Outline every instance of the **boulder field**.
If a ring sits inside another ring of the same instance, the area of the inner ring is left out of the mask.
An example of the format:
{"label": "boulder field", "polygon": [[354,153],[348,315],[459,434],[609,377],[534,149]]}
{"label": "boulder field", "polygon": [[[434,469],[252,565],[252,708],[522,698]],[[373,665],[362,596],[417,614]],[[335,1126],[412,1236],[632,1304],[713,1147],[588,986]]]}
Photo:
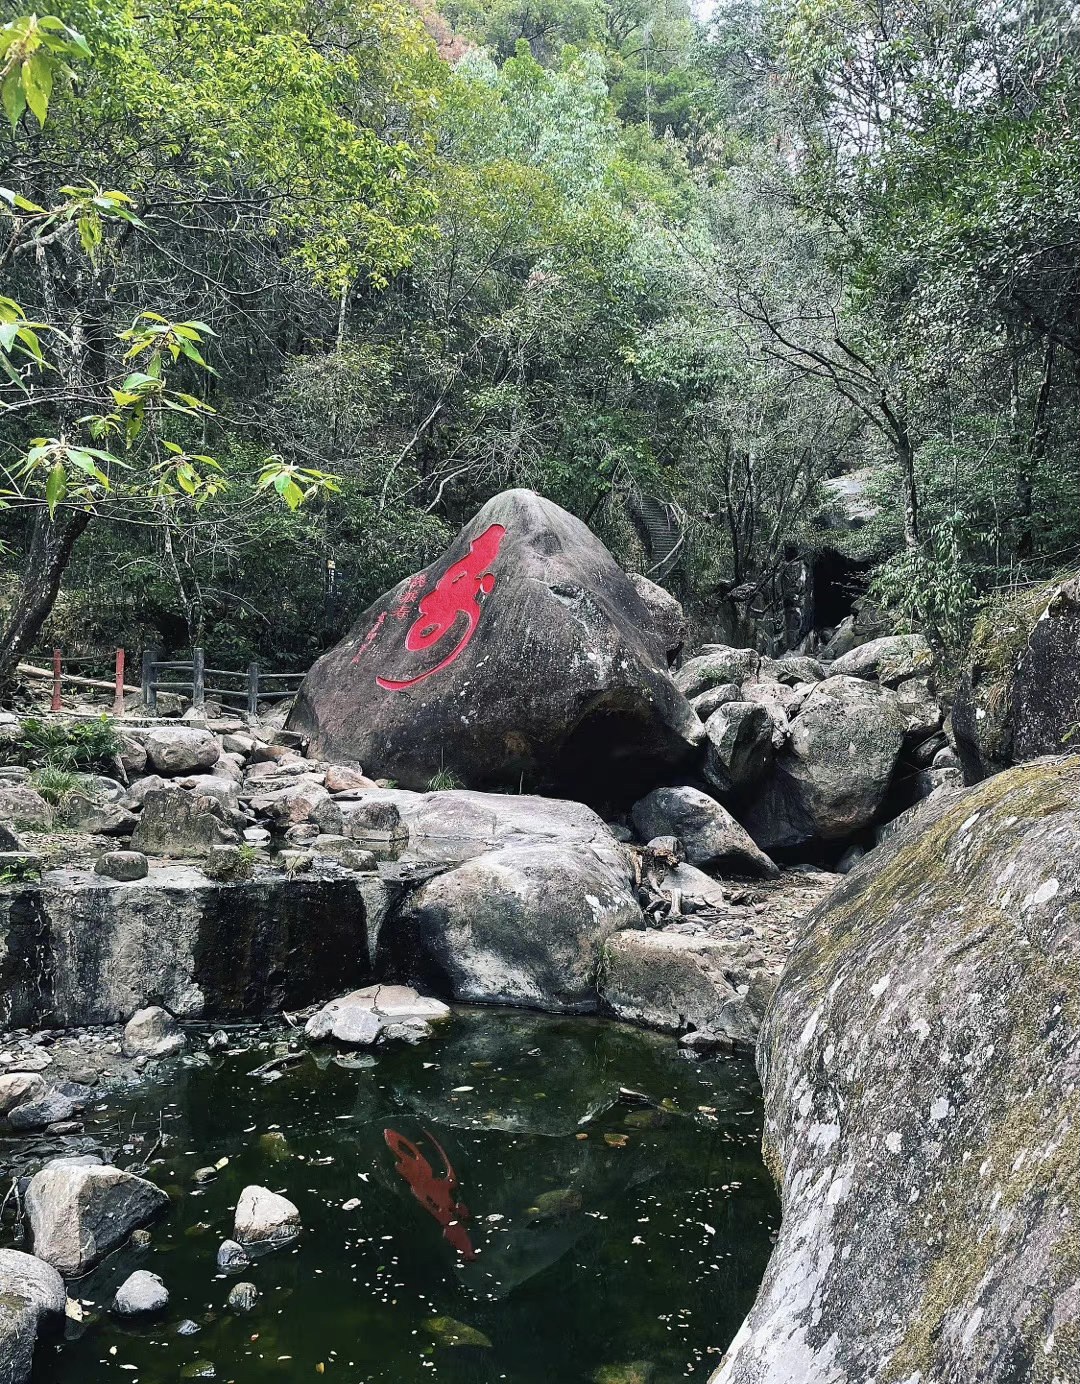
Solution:
{"label": "boulder field", "polygon": [[1080,1377],[1080,871],[1080,758],[1073,756],[1013,767],[972,789],[945,792],[901,826],[811,916],[792,953],[765,1019],[757,1052],[766,1098],[765,1152],[783,1193],[783,1224],[757,1301],[712,1384],[1074,1384]]}

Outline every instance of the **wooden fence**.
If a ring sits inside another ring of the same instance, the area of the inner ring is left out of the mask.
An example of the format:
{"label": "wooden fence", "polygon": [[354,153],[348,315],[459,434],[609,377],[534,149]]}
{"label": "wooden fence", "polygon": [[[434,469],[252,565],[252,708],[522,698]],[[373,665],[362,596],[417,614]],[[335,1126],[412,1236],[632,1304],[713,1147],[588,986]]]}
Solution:
{"label": "wooden fence", "polygon": [[[193,648],[191,661],[160,661],[155,650],[144,651],[142,658],[142,690],[144,703],[148,711],[156,712],[158,691],[185,693],[190,695],[192,706],[202,710],[208,696],[219,699],[230,699],[245,703],[247,714],[256,715],[259,703],[280,701],[293,697],[305,673],[278,673],[261,670],[257,662],[249,663],[246,670],[230,670],[205,667],[204,649]],[[240,685],[226,686],[208,686],[207,677],[232,680]],[[177,675],[174,680],[160,681],[160,673]],[[287,684],[283,687],[266,685],[279,683]]]}

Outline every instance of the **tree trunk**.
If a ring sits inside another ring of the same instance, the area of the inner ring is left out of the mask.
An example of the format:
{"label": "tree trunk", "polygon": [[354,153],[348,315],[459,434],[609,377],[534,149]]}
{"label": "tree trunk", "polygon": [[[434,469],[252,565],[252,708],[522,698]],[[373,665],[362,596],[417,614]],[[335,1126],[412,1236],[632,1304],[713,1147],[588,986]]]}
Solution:
{"label": "tree trunk", "polygon": [[87,510],[76,510],[59,516],[53,521],[43,508],[37,515],[31,545],[16,599],[4,631],[0,654],[0,687],[8,687],[15,681],[17,663],[30,651],[53,607],[75,544],[93,516]]}

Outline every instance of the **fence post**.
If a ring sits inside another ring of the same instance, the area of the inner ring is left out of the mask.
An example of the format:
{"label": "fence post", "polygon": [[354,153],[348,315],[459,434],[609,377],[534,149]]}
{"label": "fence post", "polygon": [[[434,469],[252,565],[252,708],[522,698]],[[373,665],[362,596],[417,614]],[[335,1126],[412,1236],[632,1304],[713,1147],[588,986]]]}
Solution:
{"label": "fence post", "polygon": [[250,716],[257,716],[258,710],[258,700],[259,668],[257,662],[250,662],[248,666],[248,683],[247,694],[248,702],[247,709]]}
{"label": "fence post", "polygon": [[124,709],[125,650],[117,647],[115,655],[115,687],[113,709],[114,716],[121,716]]}
{"label": "fence post", "polygon": [[52,689],[51,712],[59,712],[62,708],[61,692],[62,674],[62,657],[60,649],[53,647],[53,672]]}
{"label": "fence post", "polygon": [[193,682],[192,695],[192,705],[197,710],[202,710],[205,703],[205,671],[204,650],[200,647],[194,647],[192,653],[192,678]]}
{"label": "fence post", "polygon": [[156,655],[156,650],[148,649],[143,651],[142,660],[142,685],[144,706],[148,712],[156,713],[157,707],[156,690],[154,686]]}

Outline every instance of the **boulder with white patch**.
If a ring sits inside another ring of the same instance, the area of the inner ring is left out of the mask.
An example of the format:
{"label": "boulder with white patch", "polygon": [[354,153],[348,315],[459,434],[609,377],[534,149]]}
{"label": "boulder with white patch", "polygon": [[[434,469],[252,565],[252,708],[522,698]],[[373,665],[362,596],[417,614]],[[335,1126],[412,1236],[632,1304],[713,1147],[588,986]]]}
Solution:
{"label": "boulder with white patch", "polygon": [[783,1221],[762,1289],[712,1384],[865,1384],[870,1380],[928,1384],[1070,1384],[1080,1378],[1080,826],[1080,758],[1073,756],[1013,767],[972,789],[943,790],[853,870],[806,924],[767,1014],[757,1053],[766,1097],[765,1157],[782,1184]]}

